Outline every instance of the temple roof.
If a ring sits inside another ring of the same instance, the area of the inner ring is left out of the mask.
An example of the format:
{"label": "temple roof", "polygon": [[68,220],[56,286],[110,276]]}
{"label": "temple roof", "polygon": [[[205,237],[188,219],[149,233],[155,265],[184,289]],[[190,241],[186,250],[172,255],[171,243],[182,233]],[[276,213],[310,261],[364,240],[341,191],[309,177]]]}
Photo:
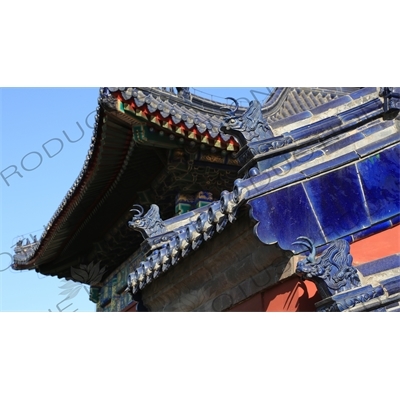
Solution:
{"label": "temple roof", "polygon": [[[15,257],[14,269],[35,269],[43,274],[67,278],[71,278],[70,267],[102,259],[110,272],[138,248],[142,242],[140,234],[128,228],[127,223],[131,216],[130,209],[133,203],[148,205],[155,203],[159,205],[161,217],[165,220],[174,218],[173,202],[177,190],[185,185],[190,191],[209,190],[217,200],[222,191],[231,188],[241,166],[235,156],[239,149],[238,140],[218,129],[231,105],[211,101],[192,94],[189,98],[157,88],[101,88],[91,146],[81,172],[56,211],[38,242]],[[313,119],[313,108],[323,115],[324,105],[337,101],[344,103],[355,100],[349,95],[357,88],[276,88],[261,108],[263,115],[275,132],[284,131],[286,126],[304,124]],[[209,176],[219,175],[218,183],[209,183]],[[237,114],[245,113],[246,107],[237,107]],[[196,180],[193,172],[196,168]]]}

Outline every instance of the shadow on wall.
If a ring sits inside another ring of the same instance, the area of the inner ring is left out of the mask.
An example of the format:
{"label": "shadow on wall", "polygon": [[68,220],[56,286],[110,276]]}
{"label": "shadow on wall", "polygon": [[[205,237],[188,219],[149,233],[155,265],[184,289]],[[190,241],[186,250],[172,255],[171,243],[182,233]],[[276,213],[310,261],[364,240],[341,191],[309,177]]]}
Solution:
{"label": "shadow on wall", "polygon": [[266,311],[298,312],[307,311],[316,311],[315,307],[315,303],[321,300],[314,283],[310,281],[303,281],[300,277],[294,276],[287,280],[264,292],[263,294],[263,309]]}
{"label": "shadow on wall", "polygon": [[268,289],[253,296],[229,310],[235,312],[316,312],[315,305],[321,298],[314,283],[309,281],[302,281],[299,277],[294,276]]}

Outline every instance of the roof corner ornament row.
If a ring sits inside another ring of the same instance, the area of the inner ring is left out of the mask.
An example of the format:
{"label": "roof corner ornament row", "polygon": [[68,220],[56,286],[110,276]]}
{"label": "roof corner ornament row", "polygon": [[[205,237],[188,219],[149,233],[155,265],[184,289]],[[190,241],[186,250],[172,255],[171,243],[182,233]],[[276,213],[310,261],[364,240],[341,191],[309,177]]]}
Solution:
{"label": "roof corner ornament row", "polygon": [[[141,246],[142,250],[146,257],[133,272],[128,275],[127,290],[133,296],[159,275],[199,248],[202,243],[211,239],[215,233],[219,233],[224,230],[228,223],[234,221],[238,210],[245,200],[245,194],[242,186],[242,180],[238,179],[232,192],[226,191],[221,192],[221,198],[203,209],[197,216],[178,228],[170,229],[166,223],[160,219],[154,210],[158,211],[158,207],[153,204],[147,214],[142,218],[143,211],[142,207],[128,224],[133,229],[142,232],[145,239]],[[158,226],[158,229],[150,229],[154,226]]]}
{"label": "roof corner ornament row", "polygon": [[239,105],[236,99],[228,97],[235,103],[235,108],[229,111],[220,126],[220,131],[233,137],[237,140],[241,148],[237,154],[237,158],[242,165],[251,162],[256,157],[267,153],[271,150],[275,150],[283,147],[293,142],[293,139],[289,136],[275,136],[267,123],[262,116],[262,107],[260,102],[256,100],[251,101],[247,110],[241,115],[236,115]]}

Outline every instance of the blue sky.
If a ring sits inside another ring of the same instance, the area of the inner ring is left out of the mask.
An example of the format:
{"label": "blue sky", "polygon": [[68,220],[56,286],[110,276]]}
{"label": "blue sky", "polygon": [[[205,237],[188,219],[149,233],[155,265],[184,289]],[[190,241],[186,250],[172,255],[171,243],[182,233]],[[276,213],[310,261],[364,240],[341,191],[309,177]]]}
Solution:
{"label": "blue sky", "polygon": [[[1,174],[0,178],[1,196],[1,226],[0,287],[0,311],[43,311],[62,312],[75,311],[80,312],[95,311],[95,306],[88,298],[88,286],[81,285],[72,299],[64,292],[71,284],[65,286],[67,282],[54,277],[47,277],[32,271],[15,271],[10,268],[10,255],[14,254],[12,247],[20,237],[29,238],[36,234],[39,239],[43,231],[43,226],[47,224],[79,174],[84,163],[90,144],[99,88],[2,88],[0,94]],[[245,97],[251,100],[256,96],[262,102],[267,96],[268,92],[267,88],[221,88],[195,87],[192,91],[203,96],[222,102],[228,96],[238,98]]]}
{"label": "blue sky", "polygon": [[[81,170],[90,144],[95,109],[97,105],[98,88],[83,89],[61,88],[5,88],[0,91],[1,125],[0,129],[1,139],[1,230],[0,289],[0,311],[57,311],[58,304],[65,297],[61,296],[63,281],[56,278],[43,276],[33,271],[17,272],[8,267],[10,259],[9,255],[3,253],[13,253],[12,247],[20,237],[29,237],[36,234],[39,239],[43,231],[43,226],[47,224]],[[71,301],[62,303],[58,308],[62,309],[72,303],[66,310],[95,311],[95,305],[89,301],[85,290],[81,290]],[[85,130],[83,135],[76,122]],[[73,144],[67,139],[66,134],[71,141],[77,141]]]}

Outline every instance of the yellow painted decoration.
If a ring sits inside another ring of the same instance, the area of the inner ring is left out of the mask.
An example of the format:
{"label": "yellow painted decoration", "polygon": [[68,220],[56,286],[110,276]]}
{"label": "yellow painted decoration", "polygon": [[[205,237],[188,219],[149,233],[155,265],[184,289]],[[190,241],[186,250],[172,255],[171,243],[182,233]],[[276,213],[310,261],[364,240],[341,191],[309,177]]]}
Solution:
{"label": "yellow painted decoration", "polygon": [[176,133],[183,135],[185,134],[185,132],[184,128],[183,128],[180,126],[179,125],[176,129]]}
{"label": "yellow painted decoration", "polygon": [[226,149],[226,150],[231,151],[235,151],[235,146],[230,142],[229,141]]}
{"label": "yellow painted decoration", "polygon": [[208,136],[202,136],[201,141],[201,142],[206,144],[210,144],[210,141]]}
{"label": "yellow painted decoration", "polygon": [[196,136],[195,132],[191,131],[189,131],[189,133],[188,137],[191,139],[197,140],[197,134]]}
{"label": "yellow painted decoration", "polygon": [[146,115],[142,110],[138,109],[136,111],[136,116],[137,116],[147,119],[147,116]]}
{"label": "yellow painted decoration", "polygon": [[217,139],[216,141],[215,139],[214,146],[218,148],[222,148],[222,144],[220,140]]}
{"label": "yellow painted decoration", "polygon": [[171,127],[169,123],[169,121],[162,121],[162,126],[167,129],[171,129]]}
{"label": "yellow painted decoration", "polygon": [[136,110],[132,105],[126,104],[124,108],[125,108],[124,112],[130,115],[136,116]]}
{"label": "yellow painted decoration", "polygon": [[159,120],[156,116],[152,115],[151,114],[150,119],[151,122],[160,126],[161,125]]}

